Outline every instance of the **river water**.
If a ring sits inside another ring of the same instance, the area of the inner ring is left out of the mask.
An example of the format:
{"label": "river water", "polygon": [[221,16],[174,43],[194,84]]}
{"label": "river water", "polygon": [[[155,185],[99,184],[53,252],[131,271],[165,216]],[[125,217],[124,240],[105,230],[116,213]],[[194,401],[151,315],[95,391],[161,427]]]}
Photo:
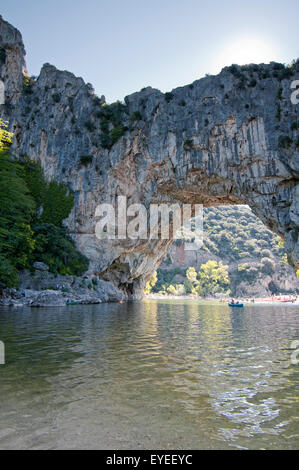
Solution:
{"label": "river water", "polygon": [[247,306],[243,309],[231,309],[225,305],[204,305],[191,301],[148,301],[138,303],[39,309],[0,309],[0,339],[6,346],[6,366],[0,366],[0,449],[220,449],[299,449],[298,392],[298,365],[291,365],[291,343],[299,337],[299,308],[295,306]]}

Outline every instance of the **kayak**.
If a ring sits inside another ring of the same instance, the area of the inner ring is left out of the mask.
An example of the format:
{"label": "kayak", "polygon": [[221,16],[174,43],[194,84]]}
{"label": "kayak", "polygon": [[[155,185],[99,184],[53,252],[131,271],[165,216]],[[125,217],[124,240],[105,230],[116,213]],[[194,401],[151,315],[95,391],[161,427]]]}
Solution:
{"label": "kayak", "polygon": [[231,307],[238,307],[239,308],[244,307],[244,304],[229,304],[231,303],[227,304]]}
{"label": "kayak", "polygon": [[66,304],[67,306],[72,305],[77,305],[77,302],[66,302]]}

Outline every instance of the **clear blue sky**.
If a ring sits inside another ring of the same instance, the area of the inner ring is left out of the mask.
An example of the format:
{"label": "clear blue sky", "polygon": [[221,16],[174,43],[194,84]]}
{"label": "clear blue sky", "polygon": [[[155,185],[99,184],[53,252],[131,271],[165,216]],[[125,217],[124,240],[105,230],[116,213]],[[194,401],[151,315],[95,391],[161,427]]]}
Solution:
{"label": "clear blue sky", "polygon": [[216,73],[225,65],[237,62],[242,63],[276,60],[288,63],[299,56],[298,34],[299,0],[108,0],[2,0],[0,12],[5,19],[21,30],[27,52],[27,64],[30,75],[38,75],[43,63],[49,62],[62,69],[71,71],[94,85],[97,94],[104,94],[109,102],[119,99],[148,85],[167,91],[179,86],[190,83],[208,73]]}

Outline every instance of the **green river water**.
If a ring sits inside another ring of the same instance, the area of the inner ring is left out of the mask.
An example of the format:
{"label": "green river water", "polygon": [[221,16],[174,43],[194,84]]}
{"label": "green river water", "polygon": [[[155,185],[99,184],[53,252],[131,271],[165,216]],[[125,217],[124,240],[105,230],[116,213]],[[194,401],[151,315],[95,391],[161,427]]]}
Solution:
{"label": "green river water", "polygon": [[299,306],[246,306],[242,309],[232,309],[225,305],[203,305],[194,301],[163,301],[147,300],[139,303],[35,309],[0,309],[0,339],[6,346],[6,365],[0,365],[0,449],[280,449],[299,449],[298,365],[291,364],[291,343],[299,338]]}

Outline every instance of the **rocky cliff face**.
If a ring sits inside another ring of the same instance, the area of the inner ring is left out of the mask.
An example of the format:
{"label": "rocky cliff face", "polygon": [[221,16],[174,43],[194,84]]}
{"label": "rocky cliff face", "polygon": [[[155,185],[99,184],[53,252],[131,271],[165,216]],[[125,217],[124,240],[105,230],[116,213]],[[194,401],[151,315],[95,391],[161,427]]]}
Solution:
{"label": "rocky cliff face", "polygon": [[20,33],[0,18],[0,77],[5,84],[6,104],[0,107],[1,116],[8,120],[15,136],[12,151],[21,158],[25,153],[33,160],[40,160],[48,178],[54,178],[67,184],[75,195],[75,208],[66,222],[78,246],[91,260],[90,270],[101,278],[110,281],[133,297],[138,296],[146,281],[157,267],[171,245],[171,241],[151,240],[115,240],[99,241],[95,235],[95,211],[98,203],[114,203],[118,195],[127,196],[129,204],[142,203],[148,208],[152,202],[178,202],[203,204],[207,206],[226,204],[248,204],[268,227],[285,238],[290,260],[294,266],[299,267],[298,223],[299,219],[299,187],[298,106],[291,103],[291,83],[299,77],[298,62],[289,70],[278,64],[226,68],[217,76],[210,76],[166,94],[149,87],[126,98],[124,106],[109,114],[108,109],[103,113],[104,98],[97,98],[91,86],[69,72],[61,71],[48,64],[44,65],[37,80],[24,80],[25,65],[23,44]]}

